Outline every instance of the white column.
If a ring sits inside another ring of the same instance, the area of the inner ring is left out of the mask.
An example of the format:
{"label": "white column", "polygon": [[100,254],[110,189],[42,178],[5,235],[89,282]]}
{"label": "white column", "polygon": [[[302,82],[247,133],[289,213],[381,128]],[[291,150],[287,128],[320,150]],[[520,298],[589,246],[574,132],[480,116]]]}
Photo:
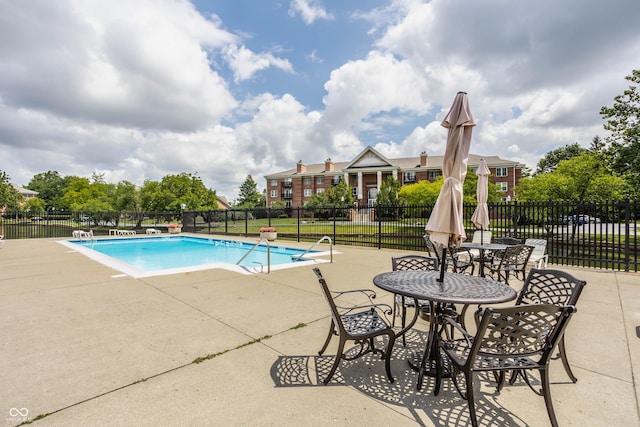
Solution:
{"label": "white column", "polygon": [[392,173],[393,178],[397,180],[398,178],[398,174],[397,170],[393,170]]}
{"label": "white column", "polygon": [[381,187],[382,183],[382,171],[377,171],[377,190],[379,191]]}
{"label": "white column", "polygon": [[358,200],[364,199],[363,198],[363,183],[362,172],[358,172],[357,175],[358,182],[357,189],[357,196]]}

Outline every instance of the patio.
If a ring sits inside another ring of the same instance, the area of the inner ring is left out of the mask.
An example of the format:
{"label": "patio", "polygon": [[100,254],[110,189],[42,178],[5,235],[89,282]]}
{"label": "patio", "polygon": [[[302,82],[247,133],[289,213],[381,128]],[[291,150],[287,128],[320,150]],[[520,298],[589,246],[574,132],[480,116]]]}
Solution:
{"label": "patio", "polygon": [[[342,363],[328,386],[321,384],[335,353],[335,339],[322,357],[317,356],[329,326],[329,311],[310,266],[248,276],[220,269],[139,279],[122,275],[56,243],[56,239],[8,240],[0,251],[0,324],[3,334],[0,356],[0,423],[14,425],[48,414],[33,425],[315,425],[338,424],[464,426],[468,423],[467,405],[447,380],[438,396],[432,396],[433,380],[428,378],[421,392],[416,390],[416,373],[408,369],[406,356],[414,347],[422,348],[427,324],[421,321],[409,335],[406,349],[396,341],[392,362],[393,384],[387,381],[382,360],[371,357]],[[640,425],[638,403],[640,392],[634,380],[640,373],[640,274],[563,268],[588,282],[566,334],[568,357],[579,382],[571,384],[559,360],[551,366],[552,398],[560,426]],[[495,385],[482,376],[476,402],[480,425],[525,426],[549,426],[544,401],[521,382],[495,393]],[[346,246],[334,247],[334,263],[319,265],[331,289],[373,288],[373,275],[391,270],[391,257],[410,252]],[[379,299],[390,304],[393,297],[377,289]],[[511,285],[517,289],[522,283],[513,279]]]}

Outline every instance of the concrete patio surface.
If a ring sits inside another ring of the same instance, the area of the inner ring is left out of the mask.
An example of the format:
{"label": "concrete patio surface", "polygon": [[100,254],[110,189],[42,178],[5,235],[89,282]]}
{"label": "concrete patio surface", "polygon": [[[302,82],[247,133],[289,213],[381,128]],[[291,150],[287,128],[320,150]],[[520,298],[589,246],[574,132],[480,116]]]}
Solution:
{"label": "concrete patio surface", "polygon": [[[125,276],[57,243],[55,239],[8,240],[0,250],[0,425],[14,426],[38,418],[33,425],[52,426],[185,426],[224,425],[255,426],[393,425],[468,426],[468,406],[447,379],[439,396],[433,396],[433,379],[427,378],[421,391],[416,389],[416,374],[407,367],[408,354],[423,347],[427,324],[421,320],[409,335],[406,349],[398,339],[394,348],[392,367],[395,383],[388,383],[381,359],[367,356],[352,362],[343,361],[329,386],[322,385],[337,346],[335,338],[323,357],[317,355],[330,326],[329,311],[310,266],[273,271],[269,274],[244,275],[220,269],[137,279]],[[551,363],[552,397],[560,426],[640,426],[638,376],[640,372],[640,274],[558,267],[588,282],[566,334],[568,357],[579,382],[571,383],[559,360]],[[479,376],[476,404],[479,421],[484,426],[549,426],[544,400],[520,381],[498,393],[489,377]],[[331,289],[373,288],[372,276],[391,269],[391,257],[408,252],[343,246],[335,247],[334,262],[319,265]],[[392,304],[392,296],[378,289],[378,300]],[[308,247],[294,242],[278,241],[282,245]]]}

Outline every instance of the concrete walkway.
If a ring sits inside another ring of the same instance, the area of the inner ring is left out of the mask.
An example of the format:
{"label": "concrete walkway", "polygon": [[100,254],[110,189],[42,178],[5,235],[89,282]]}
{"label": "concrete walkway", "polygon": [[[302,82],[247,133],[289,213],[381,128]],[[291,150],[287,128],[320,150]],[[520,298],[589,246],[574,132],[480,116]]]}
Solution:
{"label": "concrete walkway", "polygon": [[[321,384],[335,350],[335,339],[324,357],[316,356],[329,328],[328,308],[310,267],[301,267],[248,276],[221,269],[139,279],[124,276],[60,245],[54,239],[8,240],[0,251],[0,425],[15,425],[40,417],[33,425],[70,426],[172,426],[239,425],[261,426],[388,425],[465,426],[468,422],[468,408],[448,380],[438,397],[432,395],[433,380],[427,379],[422,391],[416,390],[416,374],[407,368],[407,354],[422,347],[426,326],[423,322],[408,336],[407,348],[396,342],[392,371],[396,379],[392,385],[387,381],[382,360],[367,357],[351,362],[343,362],[328,387]],[[566,270],[588,282],[566,336],[569,359],[579,382],[571,383],[558,360],[551,365],[552,394],[559,423],[563,426],[640,426],[638,403],[640,395],[635,379],[640,372],[640,275],[579,269]],[[520,382],[497,393],[487,377],[480,377],[476,403],[482,426],[549,426],[543,399]],[[332,289],[371,288],[373,275],[390,270],[390,257],[407,252],[338,246],[333,263],[319,265]],[[379,291],[379,300],[392,303],[391,296]]]}

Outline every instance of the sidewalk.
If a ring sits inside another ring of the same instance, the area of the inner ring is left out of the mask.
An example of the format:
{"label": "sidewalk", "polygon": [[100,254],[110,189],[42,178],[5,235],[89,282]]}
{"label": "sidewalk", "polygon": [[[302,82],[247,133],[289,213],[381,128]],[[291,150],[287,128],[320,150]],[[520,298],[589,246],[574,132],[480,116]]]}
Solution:
{"label": "sidewalk", "polygon": [[[321,382],[337,346],[335,339],[323,357],[316,356],[329,329],[329,311],[310,266],[248,276],[221,269],[140,279],[124,276],[58,244],[54,239],[8,240],[0,251],[0,326],[2,333],[0,357],[0,425],[12,426],[44,415],[33,425],[52,426],[298,425],[313,426],[357,424],[386,425],[466,426],[468,419],[467,405],[447,380],[439,396],[432,396],[433,381],[427,379],[421,391],[416,390],[416,374],[407,367],[406,357],[412,350],[422,348],[426,324],[421,323],[409,337],[406,349],[397,341],[391,370],[397,381],[388,383],[381,359],[367,358],[342,363],[328,387]],[[554,407],[561,426],[640,426],[638,403],[640,396],[634,377],[640,372],[640,275],[577,269],[564,269],[588,282],[567,332],[567,355],[579,382],[571,384],[559,361],[553,361],[551,372]],[[475,398],[481,425],[522,426],[549,426],[543,399],[519,382],[497,394],[493,384],[481,377],[481,390]],[[407,252],[341,246],[334,249],[334,263],[319,265],[331,289],[373,288],[372,276],[391,269],[391,257]],[[378,291],[379,299],[391,304],[392,296]],[[278,243],[292,246],[309,247],[283,241]]]}

